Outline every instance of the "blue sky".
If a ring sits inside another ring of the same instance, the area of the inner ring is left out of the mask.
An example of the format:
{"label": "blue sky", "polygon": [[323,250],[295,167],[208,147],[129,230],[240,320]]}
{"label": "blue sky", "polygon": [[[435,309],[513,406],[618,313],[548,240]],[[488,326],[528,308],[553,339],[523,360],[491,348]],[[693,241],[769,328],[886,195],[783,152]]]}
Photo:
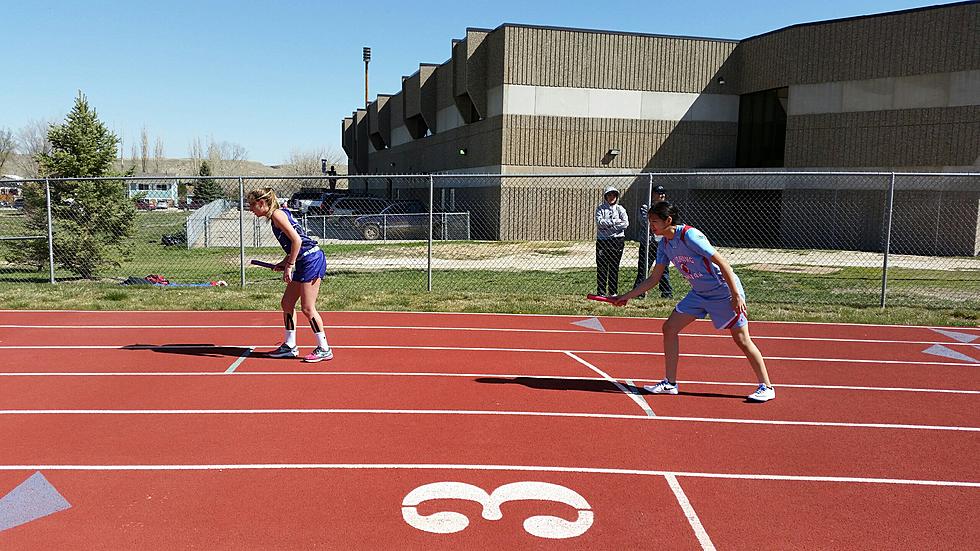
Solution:
{"label": "blue sky", "polygon": [[495,28],[504,22],[647,33],[740,39],[800,23],[935,5],[928,2],[893,0],[775,0],[733,1],[711,0],[552,2],[498,0],[493,2],[429,1],[318,2],[299,0],[268,2],[198,0],[159,2],[105,0],[25,2],[5,0],[0,21],[4,38],[0,52],[0,127],[16,131],[32,120],[62,121],[79,89],[84,92],[102,120],[124,139],[125,155],[145,126],[152,145],[159,136],[169,157],[186,157],[193,139],[234,142],[246,148],[250,159],[273,165],[286,160],[291,150],[340,149],[340,121],[363,102],[362,46],[371,46],[370,96],[400,91],[401,76],[415,73],[420,62],[441,63],[450,57],[451,39],[463,37],[466,27]]}

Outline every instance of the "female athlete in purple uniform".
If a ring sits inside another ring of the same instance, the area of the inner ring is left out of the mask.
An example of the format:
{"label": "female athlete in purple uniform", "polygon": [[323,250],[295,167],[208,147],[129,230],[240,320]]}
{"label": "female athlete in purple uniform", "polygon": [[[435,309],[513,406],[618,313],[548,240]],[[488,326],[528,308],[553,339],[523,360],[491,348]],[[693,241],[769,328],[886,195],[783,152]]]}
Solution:
{"label": "female athlete in purple uniform", "polygon": [[651,229],[663,239],[658,249],[656,264],[649,277],[628,293],[612,298],[614,303],[621,306],[655,286],[671,261],[677,270],[691,285],[692,289],[677,305],[663,326],[663,332],[666,378],[658,384],[644,387],[650,392],[657,394],[678,394],[676,378],[679,352],[679,332],[695,320],[709,315],[716,329],[729,329],[735,342],[744,353],[757,377],[759,385],[756,391],[747,398],[753,401],[764,402],[775,398],[775,392],[769,380],[763,356],[751,340],[748,329],[747,311],[742,284],[727,261],[710,243],[701,231],[686,225],[678,225],[680,217],[677,207],[669,202],[662,201],[653,205],[648,214]]}
{"label": "female athlete in purple uniform", "polygon": [[281,303],[284,316],[285,336],[283,345],[266,355],[276,358],[299,357],[299,351],[296,344],[295,313],[296,302],[300,300],[303,313],[308,319],[319,345],[302,360],[306,362],[316,362],[333,359],[333,354],[327,342],[321,317],[316,308],[318,292],[326,270],[325,256],[315,240],[310,237],[287,209],[281,208],[274,190],[270,188],[259,188],[248,193],[247,198],[250,210],[257,216],[270,219],[273,233],[285,252],[285,258],[272,269],[283,272],[283,280],[287,285]]}

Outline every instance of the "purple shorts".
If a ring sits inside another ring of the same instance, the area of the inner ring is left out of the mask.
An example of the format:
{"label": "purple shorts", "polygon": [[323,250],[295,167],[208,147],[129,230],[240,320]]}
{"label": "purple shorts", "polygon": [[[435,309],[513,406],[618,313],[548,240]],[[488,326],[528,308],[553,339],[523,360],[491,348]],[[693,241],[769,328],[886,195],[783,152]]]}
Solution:
{"label": "purple shorts", "polygon": [[295,267],[292,279],[299,282],[311,282],[324,277],[326,270],[326,263],[325,256],[322,250],[316,250],[316,251],[298,258]]}

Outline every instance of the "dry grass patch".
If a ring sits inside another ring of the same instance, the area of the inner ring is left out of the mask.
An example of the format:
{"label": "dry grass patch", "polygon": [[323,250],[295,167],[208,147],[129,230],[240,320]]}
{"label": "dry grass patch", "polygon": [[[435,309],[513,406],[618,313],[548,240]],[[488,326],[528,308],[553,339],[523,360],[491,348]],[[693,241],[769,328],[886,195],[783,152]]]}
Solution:
{"label": "dry grass patch", "polygon": [[761,264],[750,264],[745,268],[760,271],[787,273],[791,273],[814,274],[821,275],[837,273],[841,271],[840,268],[820,266],[798,265],[770,264],[763,263]]}

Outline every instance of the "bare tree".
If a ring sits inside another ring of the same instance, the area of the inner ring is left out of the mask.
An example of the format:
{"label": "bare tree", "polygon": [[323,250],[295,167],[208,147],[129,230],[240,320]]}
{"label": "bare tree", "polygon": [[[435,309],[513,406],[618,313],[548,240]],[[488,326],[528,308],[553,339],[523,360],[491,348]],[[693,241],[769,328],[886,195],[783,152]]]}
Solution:
{"label": "bare tree", "polygon": [[51,154],[52,146],[48,139],[48,130],[52,123],[47,120],[31,120],[17,132],[17,140],[19,148],[19,162],[22,175],[28,178],[36,178],[42,175],[38,161],[40,155]]}
{"label": "bare tree", "polygon": [[124,137],[122,133],[118,134],[119,139],[118,146],[118,150],[119,168],[120,172],[125,172],[124,147]]}
{"label": "bare tree", "polygon": [[195,137],[189,147],[189,156],[192,164],[191,173],[196,175],[200,167],[204,158],[204,154],[200,139]]}
{"label": "bare tree", "polygon": [[140,146],[141,172],[145,174],[147,171],[147,162],[149,155],[149,142],[148,133],[145,126],[141,129]]}
{"label": "bare tree", "polygon": [[312,149],[293,149],[290,153],[287,162],[289,173],[297,175],[317,175],[323,173],[323,160],[328,167],[338,165],[343,157],[332,148],[323,146]]}
{"label": "bare tree", "polygon": [[132,167],[134,171],[138,163],[138,156],[139,154],[138,149],[138,145],[134,142],[131,146],[131,159]]}
{"label": "bare tree", "polygon": [[2,170],[5,165],[15,152],[17,145],[12,132],[9,128],[0,128],[0,170]]}
{"label": "bare tree", "polygon": [[213,137],[209,137],[209,141],[207,147],[207,157],[214,174],[241,174],[244,170],[244,163],[247,159],[247,150],[241,145],[236,143],[224,141],[215,141]]}
{"label": "bare tree", "polygon": [[154,148],[154,171],[160,174],[161,170],[161,166],[164,156],[164,147],[162,139],[158,136],[155,141]]}

